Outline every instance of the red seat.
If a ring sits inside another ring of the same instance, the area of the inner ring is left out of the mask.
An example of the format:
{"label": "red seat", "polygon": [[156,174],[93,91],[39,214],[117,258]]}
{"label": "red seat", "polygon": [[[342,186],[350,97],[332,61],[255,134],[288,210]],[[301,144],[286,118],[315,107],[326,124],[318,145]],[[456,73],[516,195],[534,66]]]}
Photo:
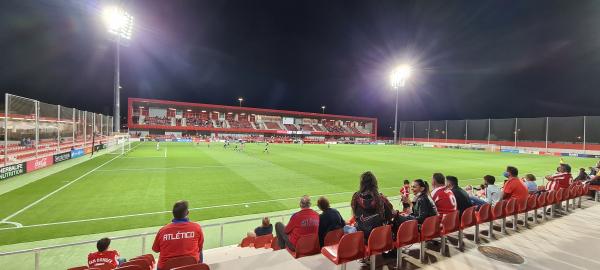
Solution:
{"label": "red seat", "polygon": [[369,235],[368,244],[365,251],[365,256],[370,256],[371,264],[372,268],[376,266],[375,256],[390,250],[394,248],[394,244],[392,238],[392,234],[391,225],[385,225],[374,228]]}
{"label": "red seat", "polygon": [[475,226],[476,226],[476,234],[478,234],[479,228],[478,230],[478,225],[475,213],[476,206],[471,206],[463,211],[461,218],[459,233],[459,249],[460,249],[464,248],[464,244],[463,240],[464,236],[463,230],[470,227]]}
{"label": "red seat", "polygon": [[328,232],[325,237],[324,240],[324,246],[334,245],[335,244],[339,243],[339,241],[344,234],[342,228],[334,230]]}
{"label": "red seat", "polygon": [[[506,200],[501,200],[503,201],[500,201],[495,204],[494,205],[492,209],[492,216],[493,220],[495,220],[501,219],[501,232],[504,233],[505,231],[505,218],[504,211]],[[490,232],[490,236],[494,235],[493,234],[493,230],[492,229]],[[490,225],[493,229],[493,221],[492,221]]]}
{"label": "red seat", "polygon": [[[491,211],[491,205],[489,204],[485,204],[480,206],[478,212],[477,210],[476,215],[477,225],[482,224],[488,222],[489,224],[489,229],[488,236],[491,240],[491,233],[493,230],[493,226],[492,222],[493,218]],[[479,242],[479,232],[476,232],[477,234],[475,239],[478,244]]]}
{"label": "red seat", "polygon": [[546,199],[546,206],[550,206],[550,212],[551,210],[550,216],[553,217],[554,217],[554,205],[557,201],[557,195],[558,193],[554,190],[550,190],[552,191],[547,192]]}
{"label": "red seat", "polygon": [[255,237],[248,236],[244,238],[239,245],[241,247],[247,247],[251,246],[254,242],[256,238],[257,237]]}
{"label": "red seat", "polygon": [[[528,219],[529,215],[528,215],[530,211],[533,211],[537,209],[537,196],[535,195],[530,195],[527,200],[526,202],[526,206],[525,217],[524,223],[527,228],[528,224]],[[535,211],[534,221],[537,222],[537,211]]]}
{"label": "red seat", "polygon": [[278,242],[278,238],[276,236],[272,239],[271,243],[270,248],[274,250],[275,251],[279,250],[281,249]]}
{"label": "red seat", "polygon": [[397,248],[397,269],[401,268],[400,267],[401,259],[401,254],[400,249],[405,246],[420,242],[420,235],[418,229],[418,220],[410,220],[404,222],[399,226],[396,237],[396,240],[394,244],[395,248]]}
{"label": "red seat", "polygon": [[359,231],[354,233],[344,235],[336,245],[326,246],[321,249],[321,253],[328,259],[337,265],[342,264],[342,269],[345,269],[345,263],[365,257],[364,234],[362,231]]}
{"label": "red seat", "polygon": [[167,260],[161,270],[170,270],[177,267],[185,266],[198,263],[194,257],[190,256],[180,256],[182,257],[177,257]]}
{"label": "red seat", "polygon": [[200,264],[196,264],[190,265],[174,268],[171,270],[210,270],[210,268],[207,264],[201,263]]}
{"label": "red seat", "polygon": [[421,262],[425,262],[425,242],[432,239],[440,237],[440,229],[441,217],[438,215],[432,216],[425,219],[421,226],[420,237],[420,258]]}
{"label": "red seat", "polygon": [[295,247],[295,251],[293,251],[288,248],[288,251],[294,258],[298,258],[311,255],[318,254],[320,247],[319,243],[318,234],[310,234],[308,235],[303,235],[298,239]]}
{"label": "red seat", "polygon": [[253,245],[254,245],[255,248],[266,248],[270,247],[270,245],[273,239],[273,235],[271,234],[266,234],[268,235],[264,235],[257,237],[256,238]]}
{"label": "red seat", "polygon": [[537,224],[538,209],[542,208],[543,213],[542,216],[543,219],[546,220],[546,200],[548,193],[546,192],[542,192],[544,193],[540,193],[536,198],[536,207],[534,211],[534,220]]}
{"label": "red seat", "polygon": [[73,267],[66,270],[87,270],[88,268],[88,266],[79,266],[77,267]]}
{"label": "red seat", "polygon": [[145,270],[151,270],[153,269],[153,265],[147,261],[148,260],[141,258],[137,258],[139,259],[133,259],[122,264],[121,267],[125,266],[134,265],[138,266]]}
{"label": "red seat", "polygon": [[459,217],[459,213],[458,211],[454,211],[449,213],[442,216],[441,221],[440,235],[442,239],[441,244],[441,254],[445,254],[446,249],[447,245],[446,240],[446,236],[451,233],[458,231],[460,228]]}
{"label": "red seat", "polygon": [[125,266],[122,266],[114,269],[117,270],[145,270],[147,269],[140,266],[136,265],[129,265]]}
{"label": "red seat", "polygon": [[517,220],[516,216],[518,212],[517,209],[517,202],[515,198],[510,198],[512,199],[508,199],[507,203],[505,204],[504,211],[504,220],[506,217],[513,216],[513,220],[512,221],[513,225],[513,229],[516,230],[517,229],[516,218]]}

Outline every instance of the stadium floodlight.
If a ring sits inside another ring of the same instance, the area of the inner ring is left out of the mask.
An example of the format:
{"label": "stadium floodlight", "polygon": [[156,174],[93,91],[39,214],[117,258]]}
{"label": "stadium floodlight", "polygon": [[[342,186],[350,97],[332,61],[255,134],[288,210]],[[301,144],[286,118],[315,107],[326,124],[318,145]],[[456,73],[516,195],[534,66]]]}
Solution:
{"label": "stadium floodlight", "polygon": [[115,132],[120,132],[120,89],[122,88],[120,85],[120,61],[119,59],[121,39],[130,40],[132,35],[134,17],[121,8],[116,6],[105,7],[102,13],[102,17],[109,33],[114,36],[115,44],[115,64],[114,87],[114,126],[113,128]]}
{"label": "stadium floodlight", "polygon": [[239,104],[239,106],[242,107],[242,102],[245,100],[241,97],[238,98]]}
{"label": "stadium floodlight", "polygon": [[325,114],[325,110],[326,106],[322,105],[324,106],[321,106],[322,112],[324,114]]}
{"label": "stadium floodlight", "polygon": [[392,70],[390,77],[390,81],[392,88],[396,90],[396,98],[394,128],[394,144],[398,143],[397,142],[398,134],[397,130],[398,106],[398,102],[399,88],[405,86],[406,81],[412,72],[412,67],[408,65],[402,65]]}

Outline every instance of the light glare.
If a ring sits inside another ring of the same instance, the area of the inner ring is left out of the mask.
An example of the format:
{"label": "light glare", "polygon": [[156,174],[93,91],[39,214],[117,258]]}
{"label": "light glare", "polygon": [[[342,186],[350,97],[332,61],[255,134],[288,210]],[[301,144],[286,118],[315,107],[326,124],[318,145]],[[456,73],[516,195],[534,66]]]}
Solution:
{"label": "light glare", "polygon": [[409,65],[403,65],[394,69],[391,74],[390,78],[390,82],[393,88],[403,87],[408,77],[411,75],[412,69]]}
{"label": "light glare", "polygon": [[103,15],[103,19],[106,25],[107,29],[109,33],[114,34],[122,38],[127,39],[131,39],[132,30],[133,26],[133,17],[122,9],[115,6],[104,8]]}

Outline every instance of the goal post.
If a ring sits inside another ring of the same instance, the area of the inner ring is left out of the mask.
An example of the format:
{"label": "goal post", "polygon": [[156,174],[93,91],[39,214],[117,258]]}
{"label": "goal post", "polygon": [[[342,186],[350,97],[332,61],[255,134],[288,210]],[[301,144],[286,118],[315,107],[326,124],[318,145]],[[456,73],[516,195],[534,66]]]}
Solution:
{"label": "goal post", "polygon": [[115,133],[110,141],[108,146],[109,150],[109,154],[122,155],[130,151],[131,149],[131,144],[130,135],[126,133],[120,134]]}

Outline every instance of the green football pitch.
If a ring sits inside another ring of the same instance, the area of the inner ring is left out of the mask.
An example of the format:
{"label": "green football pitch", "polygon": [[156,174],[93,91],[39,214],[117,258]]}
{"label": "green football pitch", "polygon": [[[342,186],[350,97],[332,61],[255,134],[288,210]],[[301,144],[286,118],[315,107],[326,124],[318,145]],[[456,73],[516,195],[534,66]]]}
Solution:
{"label": "green football pitch", "polygon": [[[224,150],[223,144],[163,143],[156,150],[156,142],[133,143],[130,153],[102,155],[38,180],[0,196],[0,245],[163,225],[171,219],[170,209],[176,200],[189,200],[191,209],[190,218],[197,221],[292,209],[297,207],[299,197],[304,194],[314,196],[325,195],[334,203],[348,202],[353,192],[357,190],[361,172],[371,170],[378,178],[380,191],[390,196],[396,196],[404,179],[430,179],[433,171],[457,176],[462,186],[480,184],[484,174],[501,175],[507,165],[517,166],[522,174],[533,173],[540,177],[552,172],[559,162],[559,157],[549,156],[525,155],[465,150],[377,145],[312,145],[271,144],[269,153],[263,153],[264,144],[247,144],[243,151],[235,151],[233,147]],[[564,157],[575,168],[591,166],[594,162],[590,159]]]}

